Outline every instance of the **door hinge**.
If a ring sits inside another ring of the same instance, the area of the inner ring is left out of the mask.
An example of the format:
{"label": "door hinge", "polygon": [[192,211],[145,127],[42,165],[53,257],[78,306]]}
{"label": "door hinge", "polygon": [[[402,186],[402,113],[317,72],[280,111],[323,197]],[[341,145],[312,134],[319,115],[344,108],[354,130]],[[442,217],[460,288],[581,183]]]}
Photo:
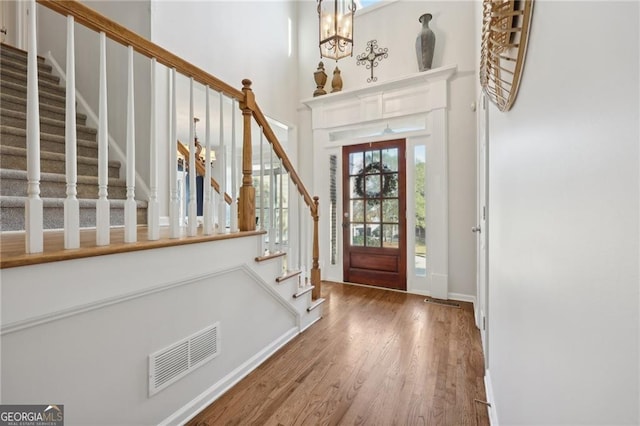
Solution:
{"label": "door hinge", "polygon": [[482,211],[482,220],[486,220],[486,206],[483,206]]}
{"label": "door hinge", "polygon": [[485,331],[486,329],[486,318],[484,315],[482,318],[482,330]]}

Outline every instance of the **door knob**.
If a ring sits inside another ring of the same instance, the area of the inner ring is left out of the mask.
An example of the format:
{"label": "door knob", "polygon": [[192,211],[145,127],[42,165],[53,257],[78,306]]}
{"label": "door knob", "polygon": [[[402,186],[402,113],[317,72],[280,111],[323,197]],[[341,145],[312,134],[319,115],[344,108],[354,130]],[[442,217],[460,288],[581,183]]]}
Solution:
{"label": "door knob", "polygon": [[481,233],[481,227],[479,226],[475,227],[473,227],[471,228],[472,232],[477,233],[475,232],[480,233]]}

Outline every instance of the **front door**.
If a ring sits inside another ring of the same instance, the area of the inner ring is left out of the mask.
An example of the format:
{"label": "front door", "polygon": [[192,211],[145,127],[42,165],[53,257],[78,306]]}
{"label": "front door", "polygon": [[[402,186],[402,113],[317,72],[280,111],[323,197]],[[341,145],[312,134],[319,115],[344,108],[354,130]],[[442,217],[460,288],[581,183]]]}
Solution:
{"label": "front door", "polygon": [[344,248],[343,265],[344,281],[397,289],[406,290],[406,253],[405,146],[405,139],[348,146],[343,147],[343,242]]}

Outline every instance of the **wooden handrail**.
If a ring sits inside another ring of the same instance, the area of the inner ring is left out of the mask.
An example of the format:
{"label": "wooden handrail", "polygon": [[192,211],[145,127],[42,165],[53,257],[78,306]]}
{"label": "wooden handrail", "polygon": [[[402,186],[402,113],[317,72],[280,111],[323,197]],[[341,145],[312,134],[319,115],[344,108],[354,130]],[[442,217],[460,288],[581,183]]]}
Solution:
{"label": "wooden handrail", "polygon": [[160,63],[170,68],[175,68],[179,73],[192,78],[196,81],[239,101],[243,100],[244,96],[242,92],[165,49],[104,16],[76,0],[36,0],[40,5],[66,16],[73,16],[75,21],[97,32],[104,32],[108,38],[127,47],[132,46],[134,50],[149,58],[154,58]]}
{"label": "wooden handrail", "polygon": [[[189,150],[184,144],[177,140],[177,146],[179,153],[188,159],[189,154]],[[204,165],[200,161],[196,161],[196,170],[198,174],[204,176],[206,171]],[[218,194],[221,194],[220,190],[221,191],[219,183],[213,178],[211,178],[211,186],[215,189]],[[225,192],[224,197],[227,204],[231,204],[232,200],[231,196]]]}
{"label": "wooden handrail", "polygon": [[281,159],[284,167],[290,175],[291,179],[297,187],[305,202],[309,208],[312,216],[315,217],[318,215],[318,210],[314,201],[297,173],[293,167],[284,149],[279,142],[264,115],[257,104],[253,110],[253,115],[258,125],[262,127],[262,130],[267,140],[272,146],[275,153],[279,159]]}

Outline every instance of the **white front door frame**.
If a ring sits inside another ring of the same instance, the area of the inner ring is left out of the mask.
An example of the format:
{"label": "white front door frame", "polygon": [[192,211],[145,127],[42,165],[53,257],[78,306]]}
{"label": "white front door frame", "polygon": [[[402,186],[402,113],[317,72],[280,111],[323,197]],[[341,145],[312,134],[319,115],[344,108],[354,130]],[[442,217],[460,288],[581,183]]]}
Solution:
{"label": "white front door frame", "polygon": [[[320,198],[320,221],[319,225],[320,265],[325,279],[342,281],[343,273],[342,264],[341,231],[337,240],[339,250],[336,265],[326,264],[331,254],[330,237],[329,170],[329,155],[334,154],[341,158],[341,147],[352,144],[403,138],[407,140],[407,148],[415,146],[413,142],[426,145],[429,160],[426,192],[431,200],[427,202],[427,218],[428,276],[417,280],[407,277],[407,292],[423,294],[442,299],[448,299],[448,130],[447,119],[449,80],[457,71],[456,65],[410,75],[396,80],[371,85],[357,89],[324,95],[303,101],[312,111],[313,150],[313,185]],[[416,253],[408,238],[407,253]],[[342,213],[341,197],[339,193],[337,211]],[[340,216],[336,227],[341,230],[342,220]],[[408,220],[407,233],[414,232]],[[413,197],[407,196],[407,203],[412,203]],[[408,179],[407,184],[413,186],[413,181]],[[407,268],[408,274],[415,268]]]}

